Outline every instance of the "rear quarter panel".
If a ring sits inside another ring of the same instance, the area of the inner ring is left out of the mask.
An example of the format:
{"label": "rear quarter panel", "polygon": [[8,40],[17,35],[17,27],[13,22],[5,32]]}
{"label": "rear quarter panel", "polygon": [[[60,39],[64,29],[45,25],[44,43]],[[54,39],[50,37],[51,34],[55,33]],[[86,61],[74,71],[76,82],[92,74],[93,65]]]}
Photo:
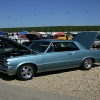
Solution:
{"label": "rear quarter panel", "polygon": [[87,50],[82,50],[74,51],[72,52],[72,56],[73,66],[80,66],[82,62],[85,58],[92,58],[96,61],[94,62],[100,62],[100,51],[98,50],[91,50],[85,49]]}

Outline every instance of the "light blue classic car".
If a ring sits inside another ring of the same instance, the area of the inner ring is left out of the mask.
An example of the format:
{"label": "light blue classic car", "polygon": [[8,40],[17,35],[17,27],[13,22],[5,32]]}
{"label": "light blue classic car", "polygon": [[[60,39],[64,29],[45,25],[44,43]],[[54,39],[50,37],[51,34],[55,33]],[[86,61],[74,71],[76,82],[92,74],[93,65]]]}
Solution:
{"label": "light blue classic car", "polygon": [[9,39],[4,37],[0,37],[1,40],[5,42],[6,40],[7,42],[11,46],[8,50],[8,52],[6,49],[6,53],[1,53],[2,56],[0,56],[0,71],[9,75],[16,75],[22,80],[27,80],[31,79],[34,75],[35,73],[39,73],[41,72],[57,70],[71,68],[78,67],[84,70],[88,70],[92,68],[93,63],[98,62],[100,62],[100,50],[95,50],[91,48],[85,48],[90,46],[89,45],[87,42],[88,45],[84,46],[80,43],[76,41],[60,40],[52,40],[54,39],[48,40],[37,40],[32,43],[29,47],[25,47],[25,46],[15,42]]}

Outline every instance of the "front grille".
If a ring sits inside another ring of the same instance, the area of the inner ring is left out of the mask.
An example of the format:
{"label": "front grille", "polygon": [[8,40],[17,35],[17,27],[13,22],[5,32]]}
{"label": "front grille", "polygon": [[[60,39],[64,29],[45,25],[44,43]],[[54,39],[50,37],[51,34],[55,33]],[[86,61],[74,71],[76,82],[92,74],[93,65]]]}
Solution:
{"label": "front grille", "polygon": [[0,59],[0,66],[4,68],[9,68],[3,64],[5,63],[4,62],[6,61]]}

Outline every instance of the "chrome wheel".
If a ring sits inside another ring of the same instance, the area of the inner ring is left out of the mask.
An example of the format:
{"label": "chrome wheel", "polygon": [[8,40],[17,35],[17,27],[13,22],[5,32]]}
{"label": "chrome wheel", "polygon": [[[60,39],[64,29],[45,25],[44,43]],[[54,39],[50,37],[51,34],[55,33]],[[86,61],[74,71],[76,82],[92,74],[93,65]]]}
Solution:
{"label": "chrome wheel", "polygon": [[82,63],[81,68],[87,70],[91,69],[93,64],[93,63],[92,59],[88,58],[84,59],[84,61]]}
{"label": "chrome wheel", "polygon": [[21,66],[20,66],[17,73],[18,77],[22,80],[28,80],[32,78],[34,74],[35,71],[33,66],[30,64],[26,64]]}
{"label": "chrome wheel", "polygon": [[85,58],[84,63],[85,68],[91,68],[92,67],[92,63],[91,59],[86,59]]}
{"label": "chrome wheel", "polygon": [[26,79],[30,78],[33,74],[33,69],[29,66],[25,66],[27,65],[23,66],[23,68],[21,70],[21,76],[25,79]]}

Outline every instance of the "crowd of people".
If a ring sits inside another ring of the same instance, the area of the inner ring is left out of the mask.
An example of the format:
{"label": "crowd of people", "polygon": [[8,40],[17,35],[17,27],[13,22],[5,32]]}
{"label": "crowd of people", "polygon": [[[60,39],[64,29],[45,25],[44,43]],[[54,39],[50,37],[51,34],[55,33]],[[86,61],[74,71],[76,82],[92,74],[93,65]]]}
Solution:
{"label": "crowd of people", "polygon": [[8,37],[11,39],[16,40],[14,41],[18,42],[18,34],[17,33],[15,34],[12,33],[11,35],[10,33]]}

